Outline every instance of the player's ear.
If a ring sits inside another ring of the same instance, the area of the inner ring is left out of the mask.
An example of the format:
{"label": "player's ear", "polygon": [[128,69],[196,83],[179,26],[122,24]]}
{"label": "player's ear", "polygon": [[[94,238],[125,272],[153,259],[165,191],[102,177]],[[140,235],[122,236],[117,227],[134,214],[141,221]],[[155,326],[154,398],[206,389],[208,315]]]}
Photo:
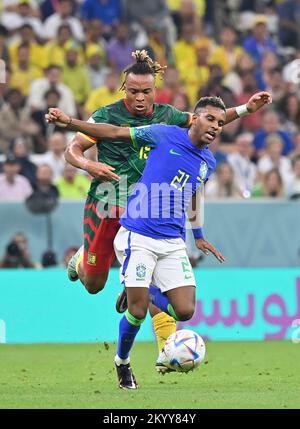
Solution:
{"label": "player's ear", "polygon": [[194,112],[192,116],[192,123],[196,123],[195,122],[197,119],[199,115],[200,114],[198,114]]}

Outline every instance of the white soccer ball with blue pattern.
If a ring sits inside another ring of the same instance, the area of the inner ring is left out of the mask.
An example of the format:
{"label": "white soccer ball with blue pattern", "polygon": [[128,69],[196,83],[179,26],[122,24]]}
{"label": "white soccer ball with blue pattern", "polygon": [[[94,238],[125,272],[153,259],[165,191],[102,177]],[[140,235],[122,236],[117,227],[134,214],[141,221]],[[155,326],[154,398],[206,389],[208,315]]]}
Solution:
{"label": "white soccer ball with blue pattern", "polygon": [[169,336],[166,342],[163,350],[164,358],[163,360],[165,365],[169,368],[178,372],[188,372],[198,367],[205,359],[206,348],[203,339],[195,331],[184,329],[183,330],[179,330]]}

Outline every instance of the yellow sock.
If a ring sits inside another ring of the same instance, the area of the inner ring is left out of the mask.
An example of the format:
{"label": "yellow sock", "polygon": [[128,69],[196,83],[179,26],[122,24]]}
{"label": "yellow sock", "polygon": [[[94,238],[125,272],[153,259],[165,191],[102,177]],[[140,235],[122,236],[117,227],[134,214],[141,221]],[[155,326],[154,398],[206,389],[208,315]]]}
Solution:
{"label": "yellow sock", "polygon": [[159,350],[159,351],[164,347],[166,339],[173,333],[176,332],[176,323],[175,319],[163,312],[154,315],[152,319],[152,320]]}
{"label": "yellow sock", "polygon": [[75,269],[77,274],[78,274],[79,266],[83,259],[83,251],[82,251],[79,256],[76,264],[76,268]]}

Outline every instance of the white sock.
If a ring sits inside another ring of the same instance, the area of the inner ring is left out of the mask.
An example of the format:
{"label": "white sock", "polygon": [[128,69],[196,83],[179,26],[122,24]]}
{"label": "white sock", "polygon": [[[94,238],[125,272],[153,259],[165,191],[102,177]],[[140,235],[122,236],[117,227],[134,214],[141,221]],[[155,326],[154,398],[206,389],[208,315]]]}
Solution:
{"label": "white sock", "polygon": [[115,360],[116,365],[118,365],[118,366],[122,364],[125,365],[129,363],[130,361],[130,357],[126,358],[127,359],[122,359],[117,355],[116,355],[114,360]]}

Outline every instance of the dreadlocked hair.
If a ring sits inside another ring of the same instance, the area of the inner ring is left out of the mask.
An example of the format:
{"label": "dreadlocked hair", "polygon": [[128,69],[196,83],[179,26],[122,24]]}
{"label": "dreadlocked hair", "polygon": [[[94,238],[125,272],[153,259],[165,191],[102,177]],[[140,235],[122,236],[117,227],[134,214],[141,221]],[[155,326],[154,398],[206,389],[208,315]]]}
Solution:
{"label": "dreadlocked hair", "polygon": [[125,89],[125,85],[126,77],[131,73],[141,75],[151,74],[155,77],[160,74],[163,74],[166,66],[161,66],[157,61],[153,61],[146,50],[137,50],[132,52],[132,56],[135,60],[135,62],[127,67],[123,72],[125,74],[125,78],[120,89],[123,90]]}

